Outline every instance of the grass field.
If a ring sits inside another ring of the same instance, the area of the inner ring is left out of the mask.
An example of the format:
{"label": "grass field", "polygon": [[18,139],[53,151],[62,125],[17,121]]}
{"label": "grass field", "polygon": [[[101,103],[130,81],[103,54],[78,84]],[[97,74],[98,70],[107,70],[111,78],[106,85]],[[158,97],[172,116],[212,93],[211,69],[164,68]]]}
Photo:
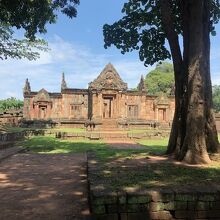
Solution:
{"label": "grass field", "polygon": [[[73,140],[73,139],[64,140],[55,138],[51,136],[37,136],[35,137],[31,137],[22,142],[23,146],[28,148],[31,152],[38,153],[47,153],[51,154],[56,153],[85,153],[88,151],[94,151],[98,157],[102,161],[107,161],[112,159],[121,158],[127,158],[145,154],[147,155],[160,153],[160,154],[165,152],[166,141],[158,140],[146,141],[147,145],[142,149],[129,149],[125,150],[119,149],[114,149],[110,147],[102,141],[92,141],[85,139],[77,139]],[[163,142],[163,146],[161,148],[160,146]]]}
{"label": "grass field", "polygon": [[92,174],[94,180],[98,180],[97,186],[100,184],[112,190],[117,190],[126,189],[130,187],[134,187],[138,188],[171,186],[192,185],[200,184],[201,185],[211,184],[220,182],[220,158],[217,157],[217,160],[207,166],[195,167],[184,166],[171,163],[162,163],[158,162],[154,163],[148,163],[149,156],[156,155],[160,155],[165,153],[168,139],[156,140],[140,140],[139,143],[144,147],[141,149],[114,149],[107,144],[101,141],[92,141],[83,139],[67,140],[56,139],[56,138],[49,136],[37,136],[25,140],[22,144],[23,146],[28,148],[31,152],[52,154],[57,153],[85,153],[92,150],[96,155],[97,171]]}

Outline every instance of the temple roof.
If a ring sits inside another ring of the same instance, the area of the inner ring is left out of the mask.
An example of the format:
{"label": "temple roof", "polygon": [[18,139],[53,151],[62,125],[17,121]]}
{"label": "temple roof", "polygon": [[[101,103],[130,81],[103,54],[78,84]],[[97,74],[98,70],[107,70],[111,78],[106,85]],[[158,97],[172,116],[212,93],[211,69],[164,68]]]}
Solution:
{"label": "temple roof", "polygon": [[167,97],[168,96],[162,93],[155,99],[155,102],[154,100],[155,105],[169,105],[170,103],[169,98]]}
{"label": "temple roof", "polygon": [[45,102],[51,102],[50,96],[48,92],[44,89],[41,89],[34,98],[34,102],[44,101]]}
{"label": "temple roof", "polygon": [[127,83],[123,82],[123,81],[118,73],[114,67],[110,62],[103,70],[100,74],[93,82],[89,83],[89,89],[94,89],[99,90],[104,89],[123,90],[127,90]]}

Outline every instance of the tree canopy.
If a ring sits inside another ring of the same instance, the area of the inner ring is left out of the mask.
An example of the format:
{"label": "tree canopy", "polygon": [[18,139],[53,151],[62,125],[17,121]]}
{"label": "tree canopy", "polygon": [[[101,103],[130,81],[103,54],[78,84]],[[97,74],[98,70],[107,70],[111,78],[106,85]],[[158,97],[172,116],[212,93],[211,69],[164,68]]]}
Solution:
{"label": "tree canopy", "polygon": [[[135,50],[139,51],[140,60],[144,62],[146,66],[151,65],[160,61],[171,58],[171,51],[167,48],[165,43],[168,37],[168,34],[165,29],[164,17],[170,14],[170,20],[169,22],[172,27],[174,32],[178,35],[183,35],[183,17],[181,14],[184,0],[172,0],[168,1],[160,0],[128,0],[128,2],[124,4],[122,11],[124,15],[121,19],[111,25],[107,24],[103,26],[104,41],[105,41],[104,47],[107,48],[114,44],[123,54]],[[211,15],[210,24],[210,32],[214,35],[216,34],[215,29],[215,24],[220,20],[220,4],[219,0],[210,0],[211,6],[210,11]],[[166,4],[168,11],[165,11],[164,4]]]}
{"label": "tree canopy", "polygon": [[23,107],[23,101],[20,100],[13,97],[9,98],[1,100],[0,101],[0,112],[6,111],[12,109],[19,109]]}
{"label": "tree canopy", "polygon": [[161,93],[166,93],[164,94],[170,95],[172,92],[174,85],[174,76],[173,65],[169,63],[165,62],[163,62],[157,64],[155,69],[151,71],[146,75],[145,79],[145,83],[147,87],[148,94],[153,95],[157,95]]}
{"label": "tree canopy", "polygon": [[[79,3],[79,0],[40,0],[35,1],[31,0],[22,0],[24,1],[17,0],[11,1],[5,0],[1,0],[0,3],[0,59],[7,59],[8,57],[15,58],[23,58],[34,59],[38,58],[39,54],[39,50],[47,50],[47,45],[45,41],[36,38],[36,33],[46,33],[46,26],[49,22],[49,24],[55,23],[57,19],[57,15],[59,11],[64,14],[70,18],[76,17],[77,13],[76,7]],[[11,28],[24,30],[24,39],[17,39],[14,35],[14,29]]]}
{"label": "tree canopy", "polygon": [[217,85],[213,86],[213,106],[216,112],[220,112],[220,85]]}
{"label": "tree canopy", "polygon": [[[175,110],[167,152],[175,158],[179,160],[183,160],[188,163],[206,163],[210,162],[208,152],[220,152],[220,147],[217,136],[216,126],[213,113],[212,98],[212,90],[210,72],[210,33],[216,36],[215,25],[220,20],[220,0],[128,0],[122,9],[123,17],[111,25],[105,24],[103,28],[105,48],[115,45],[123,54],[135,50],[139,52],[140,59],[147,66],[168,59],[172,58],[174,69],[175,91]],[[180,42],[180,36],[184,39]]]}

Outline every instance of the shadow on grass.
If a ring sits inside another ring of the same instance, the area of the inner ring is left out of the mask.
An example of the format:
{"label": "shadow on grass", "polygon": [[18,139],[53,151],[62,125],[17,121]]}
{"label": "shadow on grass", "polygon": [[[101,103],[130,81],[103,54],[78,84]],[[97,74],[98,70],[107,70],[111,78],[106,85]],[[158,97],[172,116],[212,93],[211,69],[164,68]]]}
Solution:
{"label": "shadow on grass", "polygon": [[[179,165],[172,163],[148,163],[147,155],[164,153],[166,149],[166,143],[159,145],[159,142],[153,141],[145,142],[146,146],[141,149],[114,149],[100,141],[91,141],[83,139],[73,140],[61,140],[53,137],[41,136],[33,137],[22,142],[24,147],[28,147],[31,152],[38,153],[54,154],[59,153],[84,153],[88,151],[94,151],[97,159],[97,172],[93,172],[92,175],[95,182],[98,181],[97,186],[104,183],[106,188],[117,189],[119,190],[128,187],[137,187],[139,188],[150,187],[177,186],[187,184],[195,185],[196,184],[211,184],[213,183],[218,184],[220,181],[220,162],[215,165],[217,166],[201,167],[190,167]],[[138,166],[138,155],[145,155],[140,160],[142,163]],[[116,161],[115,166],[109,166],[109,162]],[[117,159],[123,158],[120,163],[117,163]],[[134,165],[131,161],[135,161]]]}
{"label": "shadow on grass", "polygon": [[131,167],[126,165],[121,164],[117,166],[112,167],[106,166],[101,167],[101,170],[97,165],[97,171],[90,173],[91,178],[94,185],[98,188],[103,187],[111,191],[126,191],[132,188],[137,191],[141,189],[152,188],[174,188],[178,187],[182,188],[183,186],[190,187],[202,186],[207,187],[207,186],[211,187],[215,185],[219,185],[220,179],[220,167],[188,167],[174,164],[170,163],[160,163],[148,164],[147,162],[141,166],[135,166]]}
{"label": "shadow on grass", "polygon": [[100,142],[96,142],[92,143],[88,141],[84,140],[63,140],[48,136],[39,136],[37,137],[32,137],[29,139],[27,139],[22,143],[24,147],[26,147],[31,151],[37,153],[83,153],[89,150],[102,149],[105,145],[106,144]]}
{"label": "shadow on grass", "polygon": [[146,146],[141,149],[114,149],[107,144],[100,141],[92,141],[85,139],[63,140],[59,139],[49,136],[38,136],[36,137],[32,137],[25,140],[22,144],[23,146],[28,148],[31,152],[38,153],[45,153],[49,154],[58,153],[85,153],[88,151],[94,151],[98,159],[102,162],[113,159],[120,158],[125,158],[134,157],[143,154],[149,155],[152,154],[156,155],[161,154],[165,152],[165,147],[157,145],[151,146]]}

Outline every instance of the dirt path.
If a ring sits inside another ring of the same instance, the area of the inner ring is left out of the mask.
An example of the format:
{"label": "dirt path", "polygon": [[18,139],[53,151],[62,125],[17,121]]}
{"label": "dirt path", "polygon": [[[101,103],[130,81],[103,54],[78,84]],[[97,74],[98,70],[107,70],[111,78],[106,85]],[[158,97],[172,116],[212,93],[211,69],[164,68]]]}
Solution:
{"label": "dirt path", "polygon": [[17,154],[9,158],[0,162],[0,220],[25,220],[29,219],[60,220],[73,219],[77,220],[86,219],[89,212],[88,209],[87,198],[86,165],[85,154],[51,155],[29,154]]}

